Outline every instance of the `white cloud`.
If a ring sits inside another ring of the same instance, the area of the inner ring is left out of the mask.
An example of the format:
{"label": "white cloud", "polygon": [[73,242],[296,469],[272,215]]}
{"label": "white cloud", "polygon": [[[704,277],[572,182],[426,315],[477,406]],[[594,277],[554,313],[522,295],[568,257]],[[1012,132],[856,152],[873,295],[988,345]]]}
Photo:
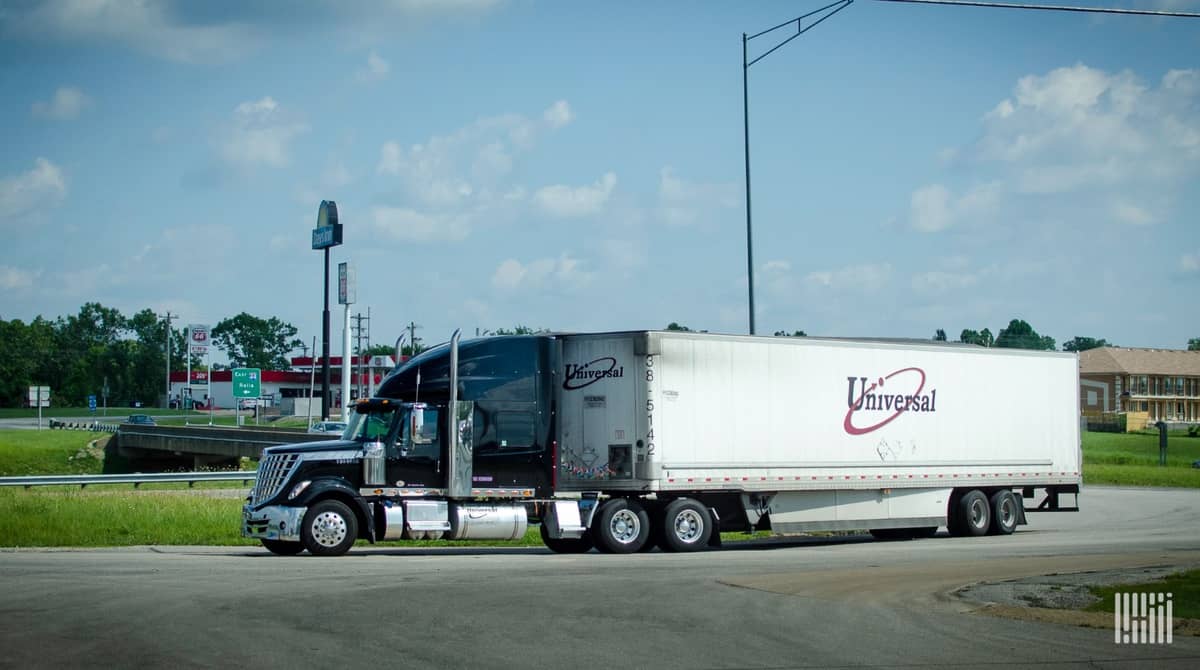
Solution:
{"label": "white cloud", "polygon": [[591,185],[576,187],[561,185],[554,185],[541,188],[534,195],[534,201],[542,211],[551,216],[561,218],[578,218],[598,214],[607,202],[617,182],[617,176],[609,171]]}
{"label": "white cloud", "polygon": [[983,118],[983,134],[970,151],[977,160],[1013,170],[1020,191],[1035,193],[1057,193],[1178,178],[1196,169],[1195,158],[1200,157],[1200,70],[1171,70],[1162,77],[1158,87],[1148,86],[1128,71],[1113,74],[1080,64],[1020,78],[1011,95]]}
{"label": "white cloud", "polygon": [[1000,200],[1001,188],[1000,183],[992,182],[974,186],[961,196],[955,197],[947,187],[941,184],[931,184],[918,189],[911,195],[910,210],[910,220],[913,227],[920,232],[936,232],[944,230],[964,222],[969,223],[987,219],[996,208]]}
{"label": "white cloud", "polygon": [[77,118],[83,110],[91,104],[91,99],[78,88],[74,87],[59,87],[49,102],[34,102],[30,110],[35,117],[56,120],[72,120]]}
{"label": "white cloud", "polygon": [[140,51],[171,60],[189,63],[227,62],[241,56],[254,41],[252,32],[246,25],[233,21],[187,25],[178,16],[179,12],[170,12],[169,3],[127,0],[48,0],[29,7],[5,10],[5,37],[35,39],[46,37],[67,42],[90,41],[122,43]]}
{"label": "white cloud", "polygon": [[810,272],[805,278],[805,284],[811,288],[864,293],[870,293],[880,290],[890,283],[892,272],[892,266],[886,262],[882,264],[862,264],[847,266],[839,269]]}
{"label": "white cloud", "polygon": [[0,290],[10,291],[29,288],[33,286],[35,281],[41,273],[39,272],[33,272],[5,265],[0,265]]}
{"label": "white cloud", "polygon": [[387,238],[409,242],[426,242],[436,240],[460,240],[466,237],[468,230],[468,220],[465,216],[428,214],[407,208],[382,206],[373,208],[371,224],[376,233]]}
{"label": "white cloud", "polygon": [[977,284],[979,279],[975,274],[938,271],[929,271],[915,274],[910,282],[914,290],[924,295],[938,295],[957,290],[961,290],[973,287]]}
{"label": "white cloud", "polygon": [[591,273],[584,271],[582,262],[564,253],[557,258],[543,258],[524,264],[515,259],[507,259],[498,266],[492,277],[492,285],[498,289],[509,291],[520,289],[537,289],[545,287],[551,281],[556,287],[568,287],[581,285],[591,280]]}
{"label": "white cloud", "polygon": [[1112,211],[1113,215],[1118,221],[1129,224],[1139,226],[1149,225],[1156,222],[1156,217],[1144,208],[1134,204],[1124,201],[1119,201],[1112,204]]}
{"label": "white cloud", "polygon": [[682,226],[695,224],[720,215],[718,210],[736,207],[740,201],[736,183],[699,183],[687,181],[677,176],[671,167],[665,167],[660,170],[657,213],[660,220],[669,225]]}
{"label": "white cloud", "polygon": [[378,81],[384,79],[389,75],[391,68],[390,63],[375,52],[371,51],[368,56],[365,66],[356,72],[356,79],[361,82],[369,82]]}
{"label": "white cloud", "polygon": [[289,162],[288,148],[291,141],[309,130],[307,125],[290,119],[288,115],[271,96],[267,96],[255,101],[243,102],[235,108],[232,119],[220,138],[220,153],[227,162],[242,166],[265,165],[271,167],[286,167]]}
{"label": "white cloud", "polygon": [[568,124],[574,117],[567,100],[558,100],[542,114],[544,119],[552,128],[559,128]]}
{"label": "white cloud", "polygon": [[4,218],[6,224],[11,225],[13,217],[58,204],[67,195],[67,183],[60,168],[47,159],[39,157],[30,171],[14,176],[0,179],[0,218]]}
{"label": "white cloud", "polygon": [[1200,250],[1196,251],[1198,252],[1185,254],[1180,257],[1179,266],[1181,271],[1187,274],[1200,274]]}
{"label": "white cloud", "polygon": [[[474,197],[490,197],[494,192],[512,189],[503,181],[510,175],[519,156],[531,149],[541,134],[569,120],[569,108],[565,101],[559,101],[545,113],[546,119],[539,121],[516,114],[511,114],[481,118],[447,135],[432,136],[426,142],[404,147],[394,140],[382,143],[376,170],[378,174],[398,177],[406,193],[428,207],[439,208],[465,206]],[[550,114],[555,108],[561,110],[556,114]]]}

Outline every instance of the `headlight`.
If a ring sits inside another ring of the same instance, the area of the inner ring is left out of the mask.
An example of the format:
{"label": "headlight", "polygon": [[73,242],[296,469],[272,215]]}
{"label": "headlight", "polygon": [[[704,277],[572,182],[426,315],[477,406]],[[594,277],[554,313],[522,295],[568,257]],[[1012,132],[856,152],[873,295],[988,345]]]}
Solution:
{"label": "headlight", "polygon": [[288,496],[288,500],[294,499],[300,495],[311,484],[311,480],[305,480],[295,485],[291,490]]}

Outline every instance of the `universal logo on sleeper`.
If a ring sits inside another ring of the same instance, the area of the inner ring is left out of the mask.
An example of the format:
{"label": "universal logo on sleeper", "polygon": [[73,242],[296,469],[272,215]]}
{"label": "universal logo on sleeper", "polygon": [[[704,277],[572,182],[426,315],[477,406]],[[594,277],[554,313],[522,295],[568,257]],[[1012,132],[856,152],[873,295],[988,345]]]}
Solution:
{"label": "universal logo on sleeper", "polygon": [[937,389],[932,389],[927,393],[923,393],[926,383],[926,374],[921,368],[909,367],[872,380],[867,377],[847,377],[848,382],[847,401],[848,408],[843,425],[845,432],[851,435],[863,435],[881,428],[907,412],[936,412]]}
{"label": "universal logo on sleeper", "polygon": [[565,390],[578,390],[606,378],[622,378],[624,367],[618,367],[616,359],[612,357],[602,357],[581,365],[569,363],[565,365],[564,381],[561,387]]}

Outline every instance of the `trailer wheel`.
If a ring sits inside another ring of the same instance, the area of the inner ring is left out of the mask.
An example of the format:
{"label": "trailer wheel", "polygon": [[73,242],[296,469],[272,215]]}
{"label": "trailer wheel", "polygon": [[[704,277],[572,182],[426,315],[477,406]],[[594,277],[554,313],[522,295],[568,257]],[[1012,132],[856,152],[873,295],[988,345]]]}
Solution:
{"label": "trailer wheel", "polygon": [[549,536],[549,532],[544,523],[540,527],[540,534],[544,545],[554,553],[570,554],[587,553],[593,546],[592,540],[586,532],[581,538],[553,538]]}
{"label": "trailer wheel", "polygon": [[642,548],[648,540],[650,529],[649,518],[642,505],[637,500],[621,498],[613,498],[604,503],[598,511],[591,530],[597,549],[606,553],[633,553]]}
{"label": "trailer wheel", "polygon": [[301,530],[301,536],[304,547],[313,555],[322,556],[337,556],[346,553],[357,538],[357,520],[353,512],[343,503],[334,499],[326,499],[315,504],[306,512]]}
{"label": "trailer wheel", "polygon": [[678,498],[667,504],[663,512],[660,545],[664,552],[688,552],[701,550],[707,546],[712,532],[712,523],[707,509],[696,500],[687,498]]}
{"label": "trailer wheel", "polygon": [[265,539],[260,539],[262,545],[271,553],[282,556],[294,556],[304,551],[304,545],[300,542]]}
{"label": "trailer wheel", "polygon": [[1012,534],[1016,528],[1019,516],[1016,498],[1010,490],[1005,489],[993,493],[990,499],[990,503],[992,515],[991,533],[1007,535]]}
{"label": "trailer wheel", "polygon": [[971,490],[962,496],[959,500],[955,511],[957,516],[955,526],[957,530],[956,534],[966,536],[979,536],[986,535],[990,529],[992,517],[991,506],[987,497],[984,493],[978,490]]}

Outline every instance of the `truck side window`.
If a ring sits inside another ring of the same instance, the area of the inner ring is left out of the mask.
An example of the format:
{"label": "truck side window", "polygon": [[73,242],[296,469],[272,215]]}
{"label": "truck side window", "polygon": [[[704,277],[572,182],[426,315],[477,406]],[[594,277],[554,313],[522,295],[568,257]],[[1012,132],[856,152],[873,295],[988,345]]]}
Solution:
{"label": "truck side window", "polygon": [[401,435],[402,449],[407,446],[407,451],[404,455],[409,458],[420,458],[434,460],[438,460],[440,456],[440,442],[438,438],[438,410],[429,408],[413,410],[420,413],[420,417],[410,415],[403,428]]}
{"label": "truck side window", "polygon": [[532,412],[500,411],[495,413],[497,445],[501,449],[528,448],[533,444],[535,435],[535,416]]}

